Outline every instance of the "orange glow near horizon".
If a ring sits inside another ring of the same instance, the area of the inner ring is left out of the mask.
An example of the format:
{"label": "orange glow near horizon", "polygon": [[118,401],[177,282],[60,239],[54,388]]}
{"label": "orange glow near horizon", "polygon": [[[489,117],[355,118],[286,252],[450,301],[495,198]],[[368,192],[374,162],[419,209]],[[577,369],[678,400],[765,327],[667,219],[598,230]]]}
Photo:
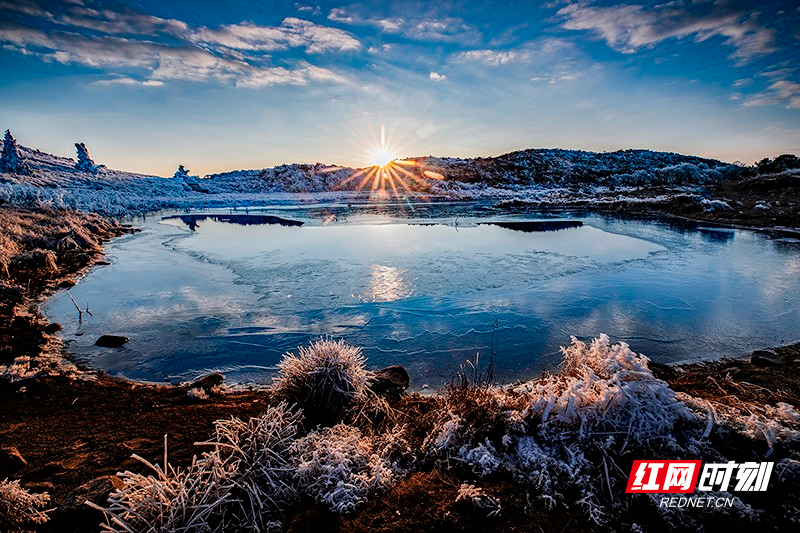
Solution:
{"label": "orange glow near horizon", "polygon": [[371,152],[369,160],[370,165],[357,171],[339,186],[343,187],[359,179],[355,189],[360,190],[370,190],[373,195],[380,196],[387,193],[399,199],[404,197],[406,192],[422,192],[428,189],[428,181],[432,179],[443,179],[442,175],[431,171],[423,170],[420,175],[409,170],[420,166],[416,161],[397,159],[396,150],[387,142],[385,128],[381,123],[380,143]]}

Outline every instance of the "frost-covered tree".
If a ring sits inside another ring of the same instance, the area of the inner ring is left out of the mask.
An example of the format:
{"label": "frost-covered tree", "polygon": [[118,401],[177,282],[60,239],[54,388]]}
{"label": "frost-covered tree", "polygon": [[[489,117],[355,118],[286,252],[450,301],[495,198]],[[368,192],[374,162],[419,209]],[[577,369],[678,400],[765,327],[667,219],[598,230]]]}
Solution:
{"label": "frost-covered tree", "polygon": [[31,171],[25,162],[20,157],[16,141],[11,134],[10,130],[6,130],[3,143],[2,157],[0,155],[0,172],[25,175],[30,175]]}
{"label": "frost-covered tree", "polygon": [[79,171],[94,173],[102,166],[96,165],[90,156],[87,148],[84,143],[74,143],[77,151],[77,161],[75,168]]}
{"label": "frost-covered tree", "polygon": [[174,173],[173,178],[179,179],[182,178],[186,178],[190,176],[190,170],[186,168],[181,164],[178,168],[176,172]]}

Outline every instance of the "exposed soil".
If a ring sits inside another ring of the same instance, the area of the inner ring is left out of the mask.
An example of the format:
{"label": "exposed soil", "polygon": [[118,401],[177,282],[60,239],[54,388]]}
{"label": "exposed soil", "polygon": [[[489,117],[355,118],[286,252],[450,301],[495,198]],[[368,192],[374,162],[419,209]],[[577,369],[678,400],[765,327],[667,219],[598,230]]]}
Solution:
{"label": "exposed soil", "polygon": [[[183,466],[201,449],[193,444],[210,436],[216,418],[257,416],[270,400],[269,391],[246,391],[213,395],[207,400],[189,399],[186,388],[133,383],[90,372],[70,376],[53,364],[43,369],[53,375],[12,382],[0,379],[0,448],[16,447],[28,464],[10,476],[35,492],[49,491],[55,508],[77,487],[97,477],[128,469],[145,472],[146,468],[130,457],[133,453],[160,463],[164,452],[164,435],[168,435],[169,461]],[[57,325],[48,325],[35,307],[40,300],[57,288],[71,286],[90,266],[103,259],[101,243],[133,229],[101,217],[46,209],[33,211],[4,207],[0,209],[0,249],[10,250],[0,260],[0,326],[0,363],[60,349]],[[481,487],[504,502],[501,515],[489,518],[484,513],[455,503],[457,489],[471,474],[431,464],[426,470],[414,473],[387,493],[372,500],[352,516],[338,516],[317,507],[301,508],[289,523],[289,531],[596,531],[579,510],[560,507],[550,511],[522,486],[502,477],[481,479]],[[775,349],[777,357],[758,365],[742,359],[673,367],[654,365],[654,372],[676,390],[723,403],[800,403],[800,344]],[[736,195],[743,206],[736,214],[707,216],[714,222],[764,227],[797,225],[798,195],[796,187],[776,187],[759,177],[718,193]],[[394,407],[415,422],[416,439],[423,440],[427,430],[426,415],[438,399],[414,394],[405,397]],[[80,515],[55,513],[51,522],[38,528],[43,531],[97,531],[98,514]],[[781,207],[768,215],[754,207],[757,197]],[[748,457],[748,442],[731,442],[732,456]],[[26,255],[28,263],[13,257],[35,250],[54,253],[55,269],[43,254]],[[718,523],[712,530],[739,530],[736,523]],[[638,523],[648,525],[646,512],[632,508],[632,514],[641,513]]]}

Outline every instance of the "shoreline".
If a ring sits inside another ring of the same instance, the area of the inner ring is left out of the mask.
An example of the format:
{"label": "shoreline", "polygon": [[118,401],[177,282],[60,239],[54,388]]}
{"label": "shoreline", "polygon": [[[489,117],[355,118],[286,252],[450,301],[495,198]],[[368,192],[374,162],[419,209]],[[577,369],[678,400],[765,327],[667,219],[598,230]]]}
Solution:
{"label": "shoreline", "polygon": [[[52,357],[43,357],[43,375],[14,381],[0,380],[0,396],[5,407],[0,418],[0,448],[16,447],[28,464],[11,474],[33,492],[49,491],[55,507],[50,523],[37,528],[41,531],[57,531],[76,520],[86,526],[98,523],[98,513],[77,505],[67,506],[85,483],[129,469],[142,469],[130,456],[134,453],[151,460],[163,455],[164,433],[168,434],[170,462],[184,467],[200,449],[194,443],[205,440],[212,431],[214,421],[221,418],[257,416],[270,402],[272,391],[267,388],[212,394],[205,400],[195,400],[186,395],[190,387],[142,383],[106,376],[102,371],[57,364]],[[3,346],[11,346],[0,351],[0,363],[8,364],[11,359],[33,355],[64,356],[55,325],[48,324],[37,308],[43,299],[53,291],[73,285],[103,258],[102,245],[110,239],[136,230],[95,215],[74,214],[85,227],[92,228],[96,243],[88,242],[76,252],[65,253],[56,270],[37,271],[39,282],[31,284],[31,273],[20,276],[17,290],[4,285],[4,295],[17,295],[0,308]],[[778,357],[759,366],[741,358],[680,365],[650,365],[655,376],[666,381],[676,392],[696,395],[707,401],[730,403],[800,403],[800,342],[773,350]],[[324,529],[373,530],[380,521],[384,531],[394,530],[385,510],[375,506],[389,502],[402,506],[402,529],[423,526],[425,522],[413,513],[427,493],[436,494],[431,503],[453,502],[459,476],[434,465],[430,469],[414,472],[387,494],[367,503],[359,512],[344,517],[314,508],[296,512],[287,529],[300,531],[317,524]],[[534,510],[534,514],[550,531],[571,524],[591,530],[603,530],[568,510],[545,516]],[[446,506],[439,509],[455,527],[497,530],[497,522],[478,520],[468,511],[462,516],[453,515],[454,509]],[[441,401],[442,392],[429,395],[409,394],[396,407],[411,413]],[[507,479],[492,478],[483,485],[494,487],[506,500],[520,499],[517,486]],[[523,524],[525,504],[521,500],[507,512],[508,524]],[[2,206],[1,210],[25,214],[26,210]],[[715,222],[694,218],[700,224]],[[43,212],[26,211],[35,217]],[[50,211],[52,218],[63,214]],[[768,227],[754,231],[773,231]],[[665,213],[640,213],[661,216]]]}

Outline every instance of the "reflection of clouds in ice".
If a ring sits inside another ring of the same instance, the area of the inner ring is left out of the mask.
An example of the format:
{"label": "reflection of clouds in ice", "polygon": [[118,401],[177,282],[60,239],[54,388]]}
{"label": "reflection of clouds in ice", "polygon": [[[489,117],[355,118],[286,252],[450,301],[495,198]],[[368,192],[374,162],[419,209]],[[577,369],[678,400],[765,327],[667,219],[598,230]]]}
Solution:
{"label": "reflection of clouds in ice", "polygon": [[794,254],[777,254],[775,261],[777,268],[768,272],[768,278],[762,285],[762,289],[765,296],[775,302],[781,300],[786,302],[796,309],[796,292],[791,292],[796,290],[797,280],[800,279],[800,245]]}
{"label": "reflection of clouds in ice", "polygon": [[[110,250],[115,264],[97,270],[71,290],[80,303],[89,302],[94,315],[81,326],[85,336],[76,337],[77,314],[66,294],[57,295],[46,304],[49,317],[62,323],[76,353],[138,378],[213,368],[254,368],[276,364],[282,354],[321,336],[332,335],[363,346],[374,365],[402,364],[421,373],[413,377],[421,383],[448,376],[465,357],[487,352],[494,337],[507,379],[530,376],[544,356],[550,368],[558,361],[558,346],[568,344],[570,334],[589,339],[602,331],[629,341],[633,349],[662,361],[736,352],[740,347],[798,335],[798,319],[787,299],[800,288],[800,249],[781,248],[760,236],[740,232],[724,242],[710,241],[697,231],[673,231],[666,225],[594,217],[583,228],[538,234],[471,224],[429,226],[402,224],[363,226],[351,224],[296,228],[204,224],[192,235],[170,226],[147,227],[145,232]],[[109,332],[132,337],[122,352],[103,352],[92,345],[96,337]]]}

